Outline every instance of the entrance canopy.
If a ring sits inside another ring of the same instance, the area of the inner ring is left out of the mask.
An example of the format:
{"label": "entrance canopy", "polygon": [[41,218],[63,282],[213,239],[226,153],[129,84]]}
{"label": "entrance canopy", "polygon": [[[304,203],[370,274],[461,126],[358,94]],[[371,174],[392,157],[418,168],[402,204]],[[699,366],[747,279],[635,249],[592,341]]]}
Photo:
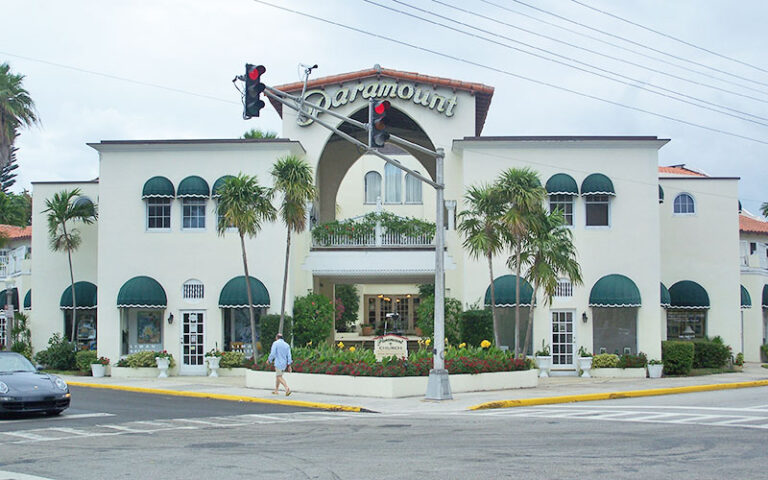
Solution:
{"label": "entrance canopy", "polygon": [[137,276],[127,281],[120,289],[118,294],[117,303],[117,308],[140,308],[165,309],[167,305],[167,299],[166,294],[163,288],[157,281],[150,277],[146,276]]}
{"label": "entrance canopy", "polygon": [[708,309],[710,306],[710,301],[706,290],[700,285],[693,281],[684,280],[676,283],[669,288],[671,300],[671,308],[680,309]]}
{"label": "entrance canopy", "polygon": [[[219,300],[219,308],[248,308],[248,297],[245,276],[239,276],[230,280],[222,289]],[[249,275],[253,306],[260,308],[268,308],[270,305],[270,299],[268,291],[261,281]]]}
{"label": "entrance canopy", "polygon": [[589,306],[596,307],[640,307],[642,302],[639,290],[634,282],[626,276],[618,274],[612,274],[603,277],[596,282],[590,293],[589,302]]}
{"label": "entrance canopy", "polygon": [[[74,283],[75,293],[76,309],[95,309],[97,306],[97,286],[91,282],[83,281]],[[72,309],[72,286],[68,286],[63,292],[60,299],[60,309]]]}
{"label": "entrance canopy", "polygon": [[[516,292],[518,277],[514,275],[508,274],[496,278],[493,283],[494,287],[495,307],[513,307],[517,305]],[[533,290],[532,286],[523,278],[520,284],[520,306],[531,306],[532,302]],[[484,305],[491,305],[491,292],[489,286],[486,291]]]}

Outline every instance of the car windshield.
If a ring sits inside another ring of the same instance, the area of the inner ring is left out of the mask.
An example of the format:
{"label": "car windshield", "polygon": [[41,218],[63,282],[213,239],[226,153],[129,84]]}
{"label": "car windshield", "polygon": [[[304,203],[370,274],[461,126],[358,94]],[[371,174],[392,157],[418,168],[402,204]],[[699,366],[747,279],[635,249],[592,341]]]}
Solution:
{"label": "car windshield", "polygon": [[0,373],[17,372],[35,372],[36,368],[23,356],[19,354],[0,354]]}

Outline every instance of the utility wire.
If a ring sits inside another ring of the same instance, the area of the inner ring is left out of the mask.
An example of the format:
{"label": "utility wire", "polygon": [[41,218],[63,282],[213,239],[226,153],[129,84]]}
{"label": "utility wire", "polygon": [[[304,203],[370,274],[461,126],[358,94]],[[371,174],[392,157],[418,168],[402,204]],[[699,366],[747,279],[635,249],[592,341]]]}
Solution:
{"label": "utility wire", "polygon": [[[396,3],[407,6],[415,10],[477,30],[548,54],[557,57],[606,73],[607,75],[596,72],[538,54],[529,52],[519,48],[468,32],[400,10],[380,4],[372,0],[362,0],[367,3],[419,20],[498,45],[516,51],[559,64],[615,82],[652,93],[660,96],[749,122],[768,127],[768,123],[766,123],[739,115],[735,115],[720,109],[729,110],[759,119],[768,120],[767,118],[734,109],[653,84],[649,82],[644,83],[654,88],[674,94],[670,95],[653,90],[642,85],[642,81],[568,57],[495,33],[410,5],[398,0],[390,0]],[[711,108],[696,102],[715,106],[720,108]],[[624,81],[608,76],[612,75],[629,81]],[[691,99],[695,101],[689,101],[674,95]]]}
{"label": "utility wire", "polygon": [[632,21],[611,13],[597,8],[578,0],[570,0],[573,2],[584,7],[632,25],[678,42],[697,49],[730,61],[764,72],[768,73],[768,70],[732,57],[727,56],[689,42],[673,36],[638,23]]}
{"label": "utility wire", "polygon": [[650,55],[634,49],[628,48],[622,45],[560,25],[507,7],[487,0],[480,0],[485,3],[496,7],[506,11],[561,30],[619,49],[636,55],[680,69],[736,86],[758,93],[768,94],[767,92],[736,82],[718,77],[703,71],[691,68],[660,58]]}
{"label": "utility wire", "polygon": [[[517,3],[560,19],[600,33],[655,52],[670,57],[711,70],[733,77],[763,86],[768,86],[768,84],[737,75],[727,71],[719,69],[672,54],[666,52],[612,33],[592,27],[546,10],[534,6],[519,0],[511,0]],[[491,3],[485,0],[481,0],[487,3]]]}
{"label": "utility wire", "polygon": [[660,118],[718,133],[762,144],[768,145],[768,141],[744,135],[703,125],[633,106],[610,100],[525,76],[506,70],[430,49],[382,35],[371,31],[362,29],[286,7],[270,3],[263,0],[251,0],[257,3],[339,27],[345,29],[428,53],[498,73],[529,82],[545,86],[609,104],[644,113]]}
{"label": "utility wire", "polygon": [[[649,66],[633,62],[624,58],[617,57],[584,47],[568,42],[502,21],[488,16],[437,0],[431,0],[435,3],[506,26],[515,29],[525,32],[529,34],[562,44],[616,61],[624,63],[659,74],[690,83],[761,102],[768,103],[768,100],[755,97],[719,87],[714,85],[696,81],[688,77],[678,76],[663,70],[656,69]],[[720,105],[716,105],[722,108],[732,110],[730,108]],[[497,36],[501,36],[484,30],[480,30]],[[391,0],[397,3],[403,3],[397,0]],[[754,116],[744,112],[738,112],[748,115]],[[432,12],[424,11],[435,15]]]}

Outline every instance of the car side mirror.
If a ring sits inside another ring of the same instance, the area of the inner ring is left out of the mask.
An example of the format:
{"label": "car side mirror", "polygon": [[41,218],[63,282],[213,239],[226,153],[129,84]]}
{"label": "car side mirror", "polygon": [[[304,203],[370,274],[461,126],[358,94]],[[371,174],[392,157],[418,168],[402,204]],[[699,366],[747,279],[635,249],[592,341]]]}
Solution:
{"label": "car side mirror", "polygon": [[45,369],[44,368],[43,366],[38,364],[37,366],[36,364],[36,369],[39,373],[40,372]]}

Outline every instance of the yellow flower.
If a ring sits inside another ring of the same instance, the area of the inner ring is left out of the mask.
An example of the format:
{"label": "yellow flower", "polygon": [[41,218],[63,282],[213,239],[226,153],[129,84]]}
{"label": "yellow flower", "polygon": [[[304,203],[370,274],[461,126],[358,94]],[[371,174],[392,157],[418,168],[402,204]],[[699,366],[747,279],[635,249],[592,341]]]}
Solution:
{"label": "yellow flower", "polygon": [[487,340],[483,340],[480,345],[483,348],[488,348],[491,346],[491,342],[490,342]]}
{"label": "yellow flower", "polygon": [[338,348],[343,349],[344,345],[343,342],[340,341],[337,345]]}
{"label": "yellow flower", "polygon": [[353,346],[352,345],[349,349],[350,352],[355,352],[356,348]]}
{"label": "yellow flower", "polygon": [[427,338],[424,343],[425,343],[426,346],[429,346],[431,342],[431,339]]}
{"label": "yellow flower", "polygon": [[466,347],[466,343],[463,342],[459,344],[459,348],[464,348]]}
{"label": "yellow flower", "polygon": [[307,344],[307,346],[312,346],[312,341],[310,340]]}

